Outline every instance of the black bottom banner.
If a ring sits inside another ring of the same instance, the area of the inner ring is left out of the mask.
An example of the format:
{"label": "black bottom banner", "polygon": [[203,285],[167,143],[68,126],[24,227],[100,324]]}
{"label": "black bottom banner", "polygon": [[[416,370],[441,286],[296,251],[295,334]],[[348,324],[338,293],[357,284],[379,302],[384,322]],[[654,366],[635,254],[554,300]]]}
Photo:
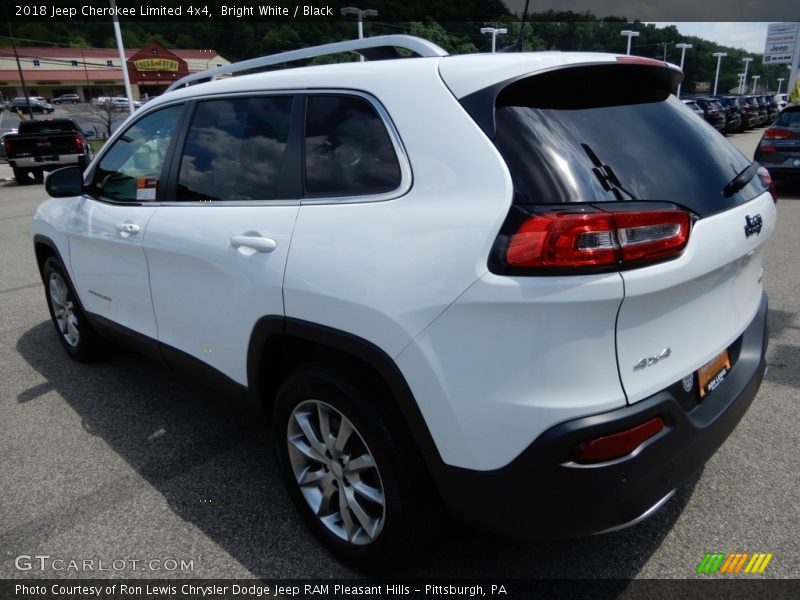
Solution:
{"label": "black bottom banner", "polygon": [[154,600],[247,600],[269,598],[287,598],[307,600],[328,598],[346,600],[361,598],[392,599],[446,599],[479,598],[519,599],[527,598],[626,599],[744,599],[795,600],[800,597],[800,580],[714,578],[710,579],[666,580],[647,579],[633,580],[406,580],[368,579],[338,580],[272,580],[106,579],[80,580],[74,579],[0,580],[0,599],[5,600]]}

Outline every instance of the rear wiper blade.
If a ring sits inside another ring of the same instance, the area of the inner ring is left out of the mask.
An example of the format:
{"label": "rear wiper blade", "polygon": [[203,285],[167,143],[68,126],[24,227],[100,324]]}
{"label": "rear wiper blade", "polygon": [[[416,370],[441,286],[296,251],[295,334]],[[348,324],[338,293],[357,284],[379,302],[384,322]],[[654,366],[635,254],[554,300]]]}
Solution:
{"label": "rear wiper blade", "polygon": [[626,194],[632,200],[638,200],[633,194],[624,187],[610,165],[603,163],[588,144],[581,143],[582,148],[594,165],[593,172],[605,190],[613,192],[618,200],[624,200],[622,193]]}
{"label": "rear wiper blade", "polygon": [[731,196],[746,186],[758,172],[760,166],[758,162],[752,162],[749,166],[736,175],[723,189],[723,194],[726,198]]}

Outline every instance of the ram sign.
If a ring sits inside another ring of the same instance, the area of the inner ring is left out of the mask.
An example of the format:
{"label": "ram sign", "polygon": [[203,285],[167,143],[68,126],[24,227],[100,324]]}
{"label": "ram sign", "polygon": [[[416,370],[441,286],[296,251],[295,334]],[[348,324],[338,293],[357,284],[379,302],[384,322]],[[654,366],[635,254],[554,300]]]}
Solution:
{"label": "ram sign", "polygon": [[763,61],[764,64],[791,64],[798,36],[798,23],[774,23],[769,25],[767,35]]}

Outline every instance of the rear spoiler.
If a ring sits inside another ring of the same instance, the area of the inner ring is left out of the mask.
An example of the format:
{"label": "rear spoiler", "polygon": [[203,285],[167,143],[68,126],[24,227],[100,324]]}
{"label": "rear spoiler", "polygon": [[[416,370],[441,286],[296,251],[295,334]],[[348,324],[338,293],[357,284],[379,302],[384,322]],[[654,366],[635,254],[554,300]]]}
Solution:
{"label": "rear spoiler", "polygon": [[672,93],[683,79],[683,74],[677,67],[661,61],[641,57],[619,56],[615,62],[604,62],[563,65],[502,81],[463,97],[459,100],[465,109],[490,139],[495,135],[494,108],[502,106],[522,106],[546,109],[574,110],[616,105],[663,101]]}

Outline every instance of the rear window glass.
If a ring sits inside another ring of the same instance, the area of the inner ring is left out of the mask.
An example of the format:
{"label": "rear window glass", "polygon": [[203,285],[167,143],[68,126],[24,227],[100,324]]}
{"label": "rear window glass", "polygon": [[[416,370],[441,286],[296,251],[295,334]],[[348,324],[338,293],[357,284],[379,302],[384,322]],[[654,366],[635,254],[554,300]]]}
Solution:
{"label": "rear window glass", "polygon": [[780,126],[793,128],[800,128],[800,110],[785,110],[780,113],[774,124]]}
{"label": "rear window glass", "polygon": [[59,121],[24,121],[20,124],[19,129],[20,133],[51,133],[76,132],[77,130],[76,126],[71,122]]}
{"label": "rear window glass", "polygon": [[[667,201],[685,206],[701,215],[717,212],[752,198],[764,191],[756,179],[731,198],[724,198],[722,190],[731,179],[751,162],[710,126],[697,119],[688,107],[672,96],[662,101],[571,110],[522,106],[499,106],[496,110],[496,144],[509,166],[515,189],[515,202],[519,204],[541,204],[630,200]],[[613,185],[614,175],[619,185]]]}

